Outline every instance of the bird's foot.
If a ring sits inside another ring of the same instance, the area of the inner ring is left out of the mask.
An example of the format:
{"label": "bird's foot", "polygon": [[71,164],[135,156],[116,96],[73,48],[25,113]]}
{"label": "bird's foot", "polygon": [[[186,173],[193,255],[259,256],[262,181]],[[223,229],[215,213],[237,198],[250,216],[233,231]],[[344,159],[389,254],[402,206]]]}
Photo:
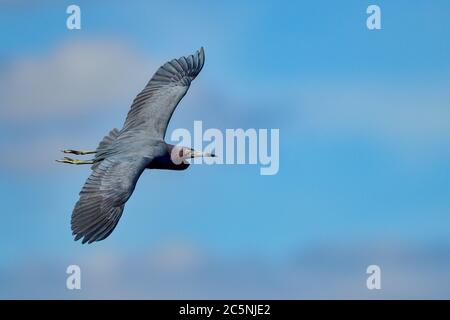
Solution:
{"label": "bird's foot", "polygon": [[61,151],[64,153],[68,153],[71,154],[80,155],[95,154],[96,152],[97,151],[85,150],[77,150],[69,149],[65,149]]}
{"label": "bird's foot", "polygon": [[64,158],[60,160],[56,160],[56,162],[63,163],[73,164],[78,165],[89,164],[93,164],[94,162],[94,160],[90,160],[86,161],[64,157]]}

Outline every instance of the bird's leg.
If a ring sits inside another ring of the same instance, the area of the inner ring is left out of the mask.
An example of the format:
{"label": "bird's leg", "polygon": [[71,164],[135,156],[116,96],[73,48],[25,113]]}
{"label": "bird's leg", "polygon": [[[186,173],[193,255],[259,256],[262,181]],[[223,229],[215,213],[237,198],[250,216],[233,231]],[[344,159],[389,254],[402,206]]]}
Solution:
{"label": "bird's leg", "polygon": [[74,159],[66,157],[65,157],[61,160],[56,160],[56,162],[63,163],[74,164],[78,165],[87,164],[93,164],[94,162],[94,160],[82,161],[83,160]]}
{"label": "bird's leg", "polygon": [[61,151],[64,153],[68,153],[71,154],[80,155],[95,154],[96,152],[97,151],[85,150],[77,150],[69,149],[65,149]]}

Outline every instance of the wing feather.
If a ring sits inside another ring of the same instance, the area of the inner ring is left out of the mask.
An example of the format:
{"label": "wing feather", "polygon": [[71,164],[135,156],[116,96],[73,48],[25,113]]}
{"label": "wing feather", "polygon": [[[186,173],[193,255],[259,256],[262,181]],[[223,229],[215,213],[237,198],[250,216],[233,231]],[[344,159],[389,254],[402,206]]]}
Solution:
{"label": "wing feather", "polygon": [[193,55],[172,60],[166,63],[158,69],[146,86],[136,97],[133,101],[131,108],[127,116],[122,132],[133,130],[144,130],[153,137],[163,139],[170,119],[176,107],[188,90],[191,83],[199,73],[203,67],[205,59],[203,47]]}
{"label": "wing feather", "polygon": [[76,240],[83,238],[82,243],[103,240],[114,230],[122,214],[125,204],[133,192],[137,181],[145,168],[152,159],[149,158],[111,157],[103,160],[93,171],[87,180],[80,193],[80,197],[74,208],[72,215],[71,224],[72,230]]}

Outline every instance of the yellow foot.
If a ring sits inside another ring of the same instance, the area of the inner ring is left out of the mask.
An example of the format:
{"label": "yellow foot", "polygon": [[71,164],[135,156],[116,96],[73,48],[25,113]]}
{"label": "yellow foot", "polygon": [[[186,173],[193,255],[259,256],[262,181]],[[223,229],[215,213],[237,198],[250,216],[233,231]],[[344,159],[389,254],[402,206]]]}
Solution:
{"label": "yellow foot", "polygon": [[92,164],[95,162],[92,160],[84,161],[76,159],[68,158],[69,157],[64,157],[64,158],[60,160],[56,160],[56,162],[63,163],[73,164],[78,165],[88,164]]}

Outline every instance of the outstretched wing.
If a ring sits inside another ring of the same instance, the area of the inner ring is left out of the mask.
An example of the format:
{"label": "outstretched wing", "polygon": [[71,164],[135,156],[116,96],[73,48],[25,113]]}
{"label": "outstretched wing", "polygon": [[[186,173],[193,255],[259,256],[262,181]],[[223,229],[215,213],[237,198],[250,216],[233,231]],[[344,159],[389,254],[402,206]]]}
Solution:
{"label": "outstretched wing", "polygon": [[72,214],[71,223],[72,230],[76,241],[83,237],[82,243],[102,240],[109,236],[116,226],[122,214],[126,202],[129,198],[134,190],[137,181],[145,168],[152,159],[149,158],[111,157],[105,159],[95,168],[86,182],[80,193],[80,198],[76,204]]}
{"label": "outstretched wing", "polygon": [[144,130],[154,137],[163,139],[170,119],[176,107],[188,90],[191,82],[200,72],[204,64],[205,59],[203,47],[193,55],[176,59],[166,63],[158,69],[146,86],[135,98],[126,119],[124,126],[123,131],[132,130]]}

